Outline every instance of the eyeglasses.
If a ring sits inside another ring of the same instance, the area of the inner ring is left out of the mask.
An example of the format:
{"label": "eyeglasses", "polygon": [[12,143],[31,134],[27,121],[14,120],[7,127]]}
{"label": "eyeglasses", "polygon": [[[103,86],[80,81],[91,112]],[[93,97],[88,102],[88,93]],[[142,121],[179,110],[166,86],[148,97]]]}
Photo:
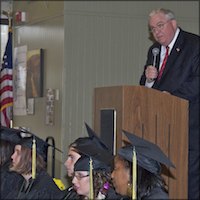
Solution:
{"label": "eyeglasses", "polygon": [[77,173],[74,173],[73,176],[74,177],[78,180],[80,181],[82,179],[89,176],[89,174],[84,175],[79,173],[75,174]]}
{"label": "eyeglasses", "polygon": [[171,20],[169,20],[163,23],[162,22],[158,23],[155,27],[150,27],[150,31],[153,33],[155,33],[157,29],[158,30],[162,30],[164,28],[165,24],[166,24]]}

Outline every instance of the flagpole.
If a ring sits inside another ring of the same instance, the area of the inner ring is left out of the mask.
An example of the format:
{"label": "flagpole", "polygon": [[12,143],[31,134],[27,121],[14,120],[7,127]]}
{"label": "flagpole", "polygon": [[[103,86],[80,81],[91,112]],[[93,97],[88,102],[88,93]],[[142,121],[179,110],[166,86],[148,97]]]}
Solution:
{"label": "flagpole", "polygon": [[11,20],[11,17],[9,13],[8,16],[8,21],[9,31],[12,27]]}
{"label": "flagpole", "polygon": [[[9,32],[12,32],[12,21],[11,12],[8,12],[8,20]],[[13,128],[13,104],[10,110],[10,128]]]}

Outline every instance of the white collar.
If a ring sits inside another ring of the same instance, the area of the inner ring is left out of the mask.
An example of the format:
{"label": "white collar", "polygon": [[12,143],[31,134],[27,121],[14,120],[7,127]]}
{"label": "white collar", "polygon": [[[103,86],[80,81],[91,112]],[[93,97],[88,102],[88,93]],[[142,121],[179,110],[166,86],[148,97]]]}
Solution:
{"label": "white collar", "polygon": [[[180,31],[180,27],[179,29],[178,27],[175,33],[174,37],[171,42],[168,46],[169,46],[169,55],[171,51],[177,38]],[[165,46],[161,46],[161,51],[163,52],[164,51],[165,52],[166,47]]]}

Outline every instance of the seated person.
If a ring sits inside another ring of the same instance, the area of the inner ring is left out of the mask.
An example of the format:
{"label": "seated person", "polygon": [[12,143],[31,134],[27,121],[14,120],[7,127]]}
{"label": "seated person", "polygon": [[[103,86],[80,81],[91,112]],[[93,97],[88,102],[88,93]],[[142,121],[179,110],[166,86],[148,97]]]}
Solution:
{"label": "seated person", "polygon": [[113,157],[109,152],[96,146],[95,144],[89,144],[91,145],[87,145],[78,147],[79,151],[83,154],[77,161],[74,166],[74,174],[72,182],[74,184],[74,188],[78,194],[82,196],[82,199],[114,199],[116,200],[121,198],[122,197],[116,194],[112,184],[111,177],[111,169]]}
{"label": "seated person", "polygon": [[[86,143],[91,140],[89,137],[80,137],[70,144],[68,148],[68,155],[66,160],[64,164],[66,168],[68,177],[71,178],[72,178],[74,171],[74,165],[76,162],[81,156],[81,154],[76,147],[84,144],[88,144]],[[76,192],[73,187],[74,186],[70,186],[64,191],[65,195],[64,199],[73,199],[71,200],[77,199],[81,199],[81,198]]]}
{"label": "seated person", "polygon": [[22,175],[24,179],[19,191],[15,190],[6,197],[12,199],[62,199],[63,195],[62,191],[58,187],[53,180],[53,178],[46,172],[47,150],[49,144],[40,138],[33,134],[29,132],[21,133],[21,138],[17,145],[15,146],[15,150],[12,156],[11,155],[12,160],[12,164],[10,168],[11,171],[14,171]]}
{"label": "seated person", "polygon": [[[82,154],[78,149],[77,147],[84,145],[86,145],[94,142],[98,146],[100,145],[104,146],[104,145],[97,136],[95,132],[91,129],[87,123],[85,123],[85,124],[87,131],[89,137],[81,137],[77,139],[69,145],[68,150],[68,155],[64,165],[65,165],[67,172],[68,177],[72,178],[72,177],[74,173],[74,165],[76,161],[80,158]],[[81,198],[79,196],[73,188],[73,186],[71,186],[65,190],[65,195],[64,199],[77,199]]]}
{"label": "seated person", "polygon": [[[161,175],[161,163],[165,165],[174,167],[171,162],[160,149],[158,146],[133,134],[124,131],[125,135],[127,136],[131,143],[131,144],[123,147],[119,150],[117,155],[114,160],[114,169],[111,175],[116,192],[124,196],[122,199],[128,200],[133,198],[140,199],[169,199],[169,197],[166,189],[164,180]],[[133,165],[137,166],[135,172],[133,170]],[[133,154],[135,150],[135,156],[134,158]],[[132,161],[135,157],[135,162]],[[135,197],[133,197],[133,192],[134,194]]]}
{"label": "seated person", "polygon": [[15,143],[16,145],[19,141],[20,139],[19,132],[20,134],[20,130],[4,127],[2,126],[0,130],[0,139],[1,137],[0,144],[0,173],[1,177],[0,182],[0,189],[1,187],[0,194],[1,194],[0,197],[1,199],[5,199],[8,194],[14,190],[18,190],[19,188],[18,186],[22,183],[23,179],[23,177],[19,174],[18,173],[9,171],[9,166],[11,162],[11,156],[14,152]]}

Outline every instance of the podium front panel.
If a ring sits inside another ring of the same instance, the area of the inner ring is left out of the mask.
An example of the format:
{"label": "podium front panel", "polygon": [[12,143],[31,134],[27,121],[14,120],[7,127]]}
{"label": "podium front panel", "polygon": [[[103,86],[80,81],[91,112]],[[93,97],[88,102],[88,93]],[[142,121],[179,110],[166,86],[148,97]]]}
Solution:
{"label": "podium front panel", "polygon": [[116,150],[124,145],[124,141],[128,142],[127,138],[122,135],[122,129],[133,133],[158,145],[174,164],[177,168],[173,169],[174,168],[167,169],[165,166],[162,174],[167,184],[170,198],[175,199],[187,199],[188,157],[188,102],[185,100],[169,94],[153,89],[142,86],[115,86],[111,87],[107,87],[95,88],[94,93],[94,130],[100,134],[100,125],[101,109],[112,109],[116,111]]}

